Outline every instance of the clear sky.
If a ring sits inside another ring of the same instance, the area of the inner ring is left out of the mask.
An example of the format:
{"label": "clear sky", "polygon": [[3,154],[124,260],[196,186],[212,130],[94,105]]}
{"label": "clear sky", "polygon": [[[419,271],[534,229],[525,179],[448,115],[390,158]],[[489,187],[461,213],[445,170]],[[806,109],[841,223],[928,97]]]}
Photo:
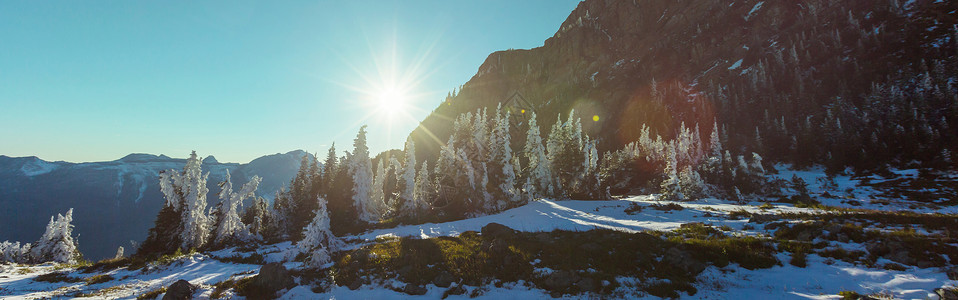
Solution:
{"label": "clear sky", "polygon": [[202,156],[213,155],[221,162],[247,162],[259,156],[301,149],[323,155],[334,141],[340,154],[352,148],[352,141],[361,124],[368,124],[370,153],[402,147],[406,136],[450,91],[469,80],[490,52],[512,48],[525,49],[542,46],[577,5],[579,0],[387,1],[123,1],[0,1],[0,154],[10,156],[37,156],[43,159],[77,162],[114,160],[130,153],[164,154],[174,157],[186,157],[192,149]]}

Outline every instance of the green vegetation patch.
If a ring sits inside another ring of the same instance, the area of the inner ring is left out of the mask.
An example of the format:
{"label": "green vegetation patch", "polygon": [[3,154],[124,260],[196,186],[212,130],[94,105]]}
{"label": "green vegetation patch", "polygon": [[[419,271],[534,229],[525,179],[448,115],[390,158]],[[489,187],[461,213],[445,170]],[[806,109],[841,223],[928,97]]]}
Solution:
{"label": "green vegetation patch", "polygon": [[[733,262],[750,269],[770,267],[780,263],[774,258],[775,246],[770,239],[726,236],[721,230],[699,223],[682,226],[677,232],[626,233],[608,230],[593,230],[585,232],[558,231],[535,233],[513,232],[482,237],[476,232],[465,232],[457,237],[443,237],[427,239],[403,238],[383,241],[344,253],[338,257],[330,271],[337,285],[354,287],[370,283],[375,279],[396,278],[404,282],[417,285],[435,284],[446,288],[452,282],[473,286],[514,282],[521,280],[552,292],[554,296],[587,292],[610,295],[620,284],[614,279],[618,276],[634,277],[648,283],[637,288],[646,293],[662,297],[678,297],[680,292],[695,294],[696,290],[692,285],[696,276],[709,265],[725,266]],[[459,294],[460,285],[452,285],[447,294]]]}

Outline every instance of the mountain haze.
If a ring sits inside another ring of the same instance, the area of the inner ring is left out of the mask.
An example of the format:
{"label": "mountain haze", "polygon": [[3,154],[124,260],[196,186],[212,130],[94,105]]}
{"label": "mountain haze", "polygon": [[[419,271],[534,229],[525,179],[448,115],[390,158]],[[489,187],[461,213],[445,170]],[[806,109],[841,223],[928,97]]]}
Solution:
{"label": "mountain haze", "polygon": [[[0,156],[0,214],[0,241],[6,240],[33,243],[43,232],[48,217],[74,207],[74,223],[80,250],[88,259],[96,260],[113,255],[119,245],[132,250],[131,241],[142,242],[164,202],[158,183],[158,172],[171,169],[179,171],[184,167],[185,159],[176,159],[163,155],[131,154],[115,161],[82,163],[50,162],[34,157],[14,157]],[[255,174],[263,178],[256,194],[269,199],[295,175],[305,152],[299,150],[281,154],[263,156],[245,164],[217,162],[212,155],[203,160],[202,171],[210,173],[207,184],[210,190],[207,198],[212,208],[219,201],[217,184],[223,180],[226,170],[230,171],[234,186],[242,186]]]}

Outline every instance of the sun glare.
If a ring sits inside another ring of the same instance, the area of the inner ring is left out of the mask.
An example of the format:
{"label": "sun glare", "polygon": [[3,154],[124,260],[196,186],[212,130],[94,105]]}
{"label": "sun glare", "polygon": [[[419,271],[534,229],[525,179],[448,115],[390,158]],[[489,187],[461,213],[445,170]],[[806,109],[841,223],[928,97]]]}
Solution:
{"label": "sun glare", "polygon": [[378,96],[378,107],[381,112],[392,115],[398,113],[404,113],[404,107],[406,100],[406,95],[402,92],[396,89],[392,88],[388,88],[380,92]]}

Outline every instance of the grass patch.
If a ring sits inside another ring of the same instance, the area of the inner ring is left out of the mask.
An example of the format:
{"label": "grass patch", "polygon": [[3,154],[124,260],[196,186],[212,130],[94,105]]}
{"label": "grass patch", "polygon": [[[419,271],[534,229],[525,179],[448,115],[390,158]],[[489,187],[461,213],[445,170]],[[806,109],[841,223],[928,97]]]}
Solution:
{"label": "grass patch", "polygon": [[[749,269],[770,267],[779,263],[773,256],[775,249],[771,240],[751,237],[730,237],[714,227],[699,223],[685,224],[674,232],[625,233],[608,230],[593,230],[585,232],[556,231],[545,233],[530,233],[518,232],[513,235],[481,236],[475,232],[465,232],[457,237],[442,237],[427,239],[403,238],[381,242],[343,253],[338,257],[330,271],[336,285],[351,286],[369,283],[375,279],[397,279],[406,283],[421,285],[439,282],[441,278],[471,286],[481,286],[485,284],[524,281],[549,291],[555,296],[588,292],[609,295],[619,286],[616,276],[634,277],[653,283],[635,287],[654,296],[677,297],[681,293],[694,294],[697,290],[692,286],[696,276],[710,264],[724,266],[733,261]],[[537,273],[536,268],[550,268],[553,272]],[[447,292],[454,294],[461,291],[451,289]]]}
{"label": "grass patch", "polygon": [[745,218],[751,218],[753,214],[743,209],[738,209],[740,210],[731,211],[729,212],[728,217],[730,219],[737,220]]}
{"label": "grass patch", "polygon": [[[85,297],[100,297],[105,296],[112,293],[123,290],[125,288],[122,286],[112,286],[114,287],[109,287],[92,292],[86,293],[81,293],[74,296],[80,298]],[[152,299],[154,298],[150,298],[148,299]]]}
{"label": "grass patch", "polygon": [[82,281],[82,279],[68,276],[66,273],[60,272],[53,272],[49,273],[40,275],[33,279],[34,281],[55,283],[58,282],[68,282],[73,283]]}
{"label": "grass patch", "polygon": [[633,215],[638,213],[642,211],[644,208],[643,206],[635,202],[632,202],[625,210],[625,212],[629,215]]}
{"label": "grass patch", "polygon": [[137,297],[136,299],[139,300],[156,299],[159,295],[164,293],[168,290],[167,289],[166,287],[162,287],[145,293],[138,296]]}
{"label": "grass patch", "polygon": [[130,265],[132,259],[125,257],[117,258],[104,259],[97,262],[84,267],[77,269],[84,273],[89,273],[107,271],[122,268]]}
{"label": "grass patch", "polygon": [[99,274],[101,275],[97,275],[87,278],[86,281],[87,285],[89,285],[107,282],[114,280],[115,278],[110,275],[104,274]]}
{"label": "grass patch", "polygon": [[684,210],[684,207],[678,204],[674,203],[662,204],[656,203],[649,206],[650,208],[662,211],[668,211],[675,210],[679,211]]}
{"label": "grass patch", "polygon": [[218,299],[222,297],[223,292],[229,289],[234,287],[235,283],[234,279],[230,278],[230,279],[214,284],[214,289],[210,296],[211,299]]}
{"label": "grass patch", "polygon": [[136,270],[141,269],[149,265],[160,266],[165,266],[170,264],[175,261],[185,257],[193,255],[199,252],[193,249],[187,252],[183,252],[182,249],[178,249],[173,253],[160,256],[156,257],[134,257],[131,261],[129,265],[129,270]]}
{"label": "grass patch", "polygon": [[258,253],[254,253],[248,256],[243,256],[236,254],[232,256],[219,258],[214,258],[220,261],[229,263],[248,264],[254,264],[261,265],[265,264],[264,256]]}

